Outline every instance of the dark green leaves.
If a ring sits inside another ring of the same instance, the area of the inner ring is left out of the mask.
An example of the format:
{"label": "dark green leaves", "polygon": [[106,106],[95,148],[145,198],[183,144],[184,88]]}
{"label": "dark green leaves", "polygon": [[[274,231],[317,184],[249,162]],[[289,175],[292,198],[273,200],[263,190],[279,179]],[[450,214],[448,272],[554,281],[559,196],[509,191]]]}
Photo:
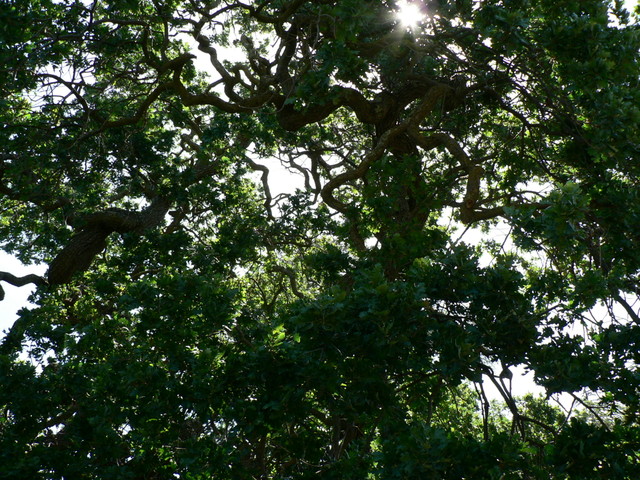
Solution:
{"label": "dark green leaves", "polygon": [[[412,29],[396,19],[397,2],[380,0],[220,2],[122,0],[111,2],[6,2],[0,9],[0,231],[3,249],[26,261],[46,261],[50,272],[35,281],[34,308],[22,312],[0,348],[0,478],[98,478],[272,479],[288,478],[638,478],[638,282],[640,278],[638,154],[639,125],[638,30],[616,1],[420,1],[425,17]],[[529,370],[548,394],[577,401],[561,410],[549,397],[513,397],[522,381],[513,372]]]}

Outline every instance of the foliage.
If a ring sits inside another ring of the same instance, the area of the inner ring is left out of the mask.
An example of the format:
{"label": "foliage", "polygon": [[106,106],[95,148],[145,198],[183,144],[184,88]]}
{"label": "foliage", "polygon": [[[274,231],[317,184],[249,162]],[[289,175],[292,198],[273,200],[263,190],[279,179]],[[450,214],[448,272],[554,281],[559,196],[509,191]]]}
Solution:
{"label": "foliage", "polygon": [[[265,0],[258,2],[21,0],[0,4],[0,236],[3,250],[26,262],[45,262],[49,268],[45,278],[0,272],[0,280],[17,285],[36,283],[35,308],[23,311],[0,345],[0,479],[479,478],[634,479],[640,475],[640,319],[637,308],[640,272],[640,104],[639,23],[616,0],[416,1],[424,15],[414,27],[402,24],[394,13],[400,6],[393,0]],[[548,397],[512,397],[512,370],[519,365],[534,373]],[[576,406],[564,412],[550,398],[564,392]],[[494,385],[504,401],[500,405],[487,398],[486,384]],[[273,180],[283,168],[290,172],[284,181]]]}

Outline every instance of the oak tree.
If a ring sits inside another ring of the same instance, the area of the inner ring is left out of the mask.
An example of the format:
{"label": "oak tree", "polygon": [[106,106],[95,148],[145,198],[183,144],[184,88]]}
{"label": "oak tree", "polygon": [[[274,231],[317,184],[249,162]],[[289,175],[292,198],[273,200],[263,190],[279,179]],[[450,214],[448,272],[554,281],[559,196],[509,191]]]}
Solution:
{"label": "oak tree", "polygon": [[[22,310],[0,345],[0,478],[14,479],[555,478],[638,478],[640,470],[640,319],[638,311],[640,268],[640,32],[638,20],[617,0],[413,0],[413,22],[397,14],[406,4],[392,0],[86,0],[19,0],[0,4],[0,244],[24,263],[46,263],[45,276],[0,272],[0,281],[16,285],[35,284],[34,308]],[[547,397],[514,397],[515,367],[532,371]],[[552,401],[559,393],[574,401],[566,412]],[[486,386],[492,385],[504,403],[491,402]]]}

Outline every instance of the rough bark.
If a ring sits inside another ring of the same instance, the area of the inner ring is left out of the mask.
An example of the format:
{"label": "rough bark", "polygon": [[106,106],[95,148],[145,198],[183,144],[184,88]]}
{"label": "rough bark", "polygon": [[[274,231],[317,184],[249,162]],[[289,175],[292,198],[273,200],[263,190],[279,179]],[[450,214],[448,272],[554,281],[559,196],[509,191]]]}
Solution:
{"label": "rough bark", "polygon": [[80,222],[84,224],[68,243],[58,254],[51,263],[47,275],[48,283],[54,285],[68,283],[76,273],[84,271],[89,268],[94,258],[106,248],[108,237],[112,232],[141,234],[148,230],[161,224],[171,204],[167,200],[158,197],[146,208],[139,212],[135,212],[114,209],[96,213],[86,217]]}

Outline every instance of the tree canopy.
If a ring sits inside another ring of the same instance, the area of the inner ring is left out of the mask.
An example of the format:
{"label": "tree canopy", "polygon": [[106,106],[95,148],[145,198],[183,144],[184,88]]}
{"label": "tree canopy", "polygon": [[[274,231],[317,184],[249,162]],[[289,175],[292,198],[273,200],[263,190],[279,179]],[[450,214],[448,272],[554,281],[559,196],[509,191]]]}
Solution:
{"label": "tree canopy", "polygon": [[[15,285],[35,284],[34,308],[23,310],[0,344],[0,479],[406,479],[449,478],[640,479],[640,316],[640,27],[619,0],[429,0],[413,2],[415,22],[401,21],[396,0],[88,0],[9,0],[0,4],[0,247],[26,263],[46,263],[46,276],[0,273],[0,280]],[[515,398],[510,387],[517,365],[531,371],[548,396]],[[562,392],[575,400],[565,411],[551,399]],[[484,386],[497,388],[503,404],[491,402]]]}

